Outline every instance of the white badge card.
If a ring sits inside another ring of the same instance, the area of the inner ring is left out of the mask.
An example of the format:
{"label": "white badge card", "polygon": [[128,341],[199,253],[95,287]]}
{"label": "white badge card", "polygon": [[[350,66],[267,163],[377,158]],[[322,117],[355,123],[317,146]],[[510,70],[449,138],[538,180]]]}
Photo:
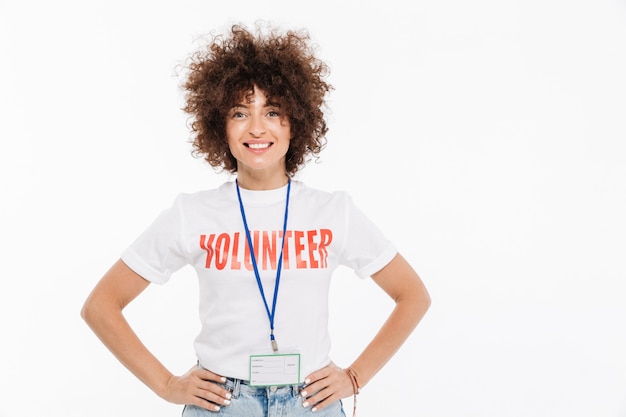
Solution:
{"label": "white badge card", "polygon": [[300,354],[296,353],[292,354],[274,354],[250,355],[250,386],[273,386],[296,385],[300,383]]}

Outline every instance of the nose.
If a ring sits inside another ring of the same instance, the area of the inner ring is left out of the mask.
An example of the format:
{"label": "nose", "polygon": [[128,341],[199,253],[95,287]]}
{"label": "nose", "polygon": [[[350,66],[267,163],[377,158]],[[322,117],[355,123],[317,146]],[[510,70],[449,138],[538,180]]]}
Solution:
{"label": "nose", "polygon": [[250,118],[249,134],[254,137],[259,137],[263,135],[265,132],[265,126],[262,117],[254,116]]}

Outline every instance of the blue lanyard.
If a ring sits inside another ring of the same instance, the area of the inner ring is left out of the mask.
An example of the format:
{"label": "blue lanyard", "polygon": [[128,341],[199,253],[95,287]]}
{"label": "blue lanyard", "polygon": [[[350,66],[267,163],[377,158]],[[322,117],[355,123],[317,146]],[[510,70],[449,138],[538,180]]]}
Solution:
{"label": "blue lanyard", "polygon": [[285,206],[283,230],[281,249],[277,267],[272,308],[270,312],[258,269],[258,266],[250,233],[245,214],[244,206],[241,197],[238,181],[235,180],[241,214],[245,230],[252,263],[259,290],[263,300],[270,323],[270,339],[273,351],[277,352],[278,348],[274,333],[274,321],[281,273],[287,223],[291,182],[288,178],[286,203]]}

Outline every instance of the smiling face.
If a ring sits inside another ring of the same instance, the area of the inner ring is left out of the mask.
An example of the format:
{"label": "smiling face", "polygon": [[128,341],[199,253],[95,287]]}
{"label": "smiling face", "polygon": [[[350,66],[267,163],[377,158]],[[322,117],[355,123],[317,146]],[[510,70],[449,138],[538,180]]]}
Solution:
{"label": "smiling face", "polygon": [[289,148],[291,130],[288,116],[281,113],[281,109],[278,103],[268,102],[265,92],[255,86],[254,91],[244,95],[241,102],[232,107],[226,117],[226,135],[231,153],[237,161],[237,169],[238,181],[242,187],[267,189],[276,188],[285,185],[287,177],[285,170],[285,156]]}

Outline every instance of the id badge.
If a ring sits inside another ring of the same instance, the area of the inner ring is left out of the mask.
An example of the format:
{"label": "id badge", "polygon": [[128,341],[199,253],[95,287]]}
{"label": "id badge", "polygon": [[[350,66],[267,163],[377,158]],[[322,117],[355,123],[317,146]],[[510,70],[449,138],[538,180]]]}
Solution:
{"label": "id badge", "polygon": [[284,354],[254,354],[250,355],[250,386],[256,387],[271,386],[275,386],[296,385],[300,383],[300,353],[286,353]]}

